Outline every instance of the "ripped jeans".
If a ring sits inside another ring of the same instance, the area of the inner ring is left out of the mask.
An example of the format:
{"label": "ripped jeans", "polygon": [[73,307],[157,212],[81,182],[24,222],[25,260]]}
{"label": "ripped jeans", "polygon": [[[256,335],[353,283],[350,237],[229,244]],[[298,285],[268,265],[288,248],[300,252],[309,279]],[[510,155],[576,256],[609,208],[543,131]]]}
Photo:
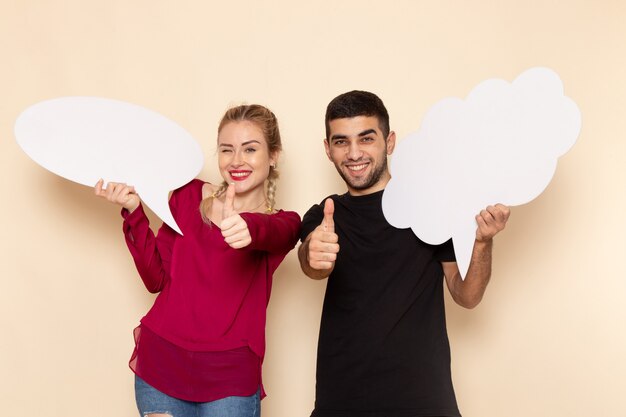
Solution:
{"label": "ripped jeans", "polygon": [[154,388],[137,376],[135,376],[135,393],[137,405],[141,416],[142,417],[152,414],[164,414],[174,417],[260,417],[260,390],[251,396],[247,397],[232,396],[209,402],[195,402],[180,400],[167,395]]}

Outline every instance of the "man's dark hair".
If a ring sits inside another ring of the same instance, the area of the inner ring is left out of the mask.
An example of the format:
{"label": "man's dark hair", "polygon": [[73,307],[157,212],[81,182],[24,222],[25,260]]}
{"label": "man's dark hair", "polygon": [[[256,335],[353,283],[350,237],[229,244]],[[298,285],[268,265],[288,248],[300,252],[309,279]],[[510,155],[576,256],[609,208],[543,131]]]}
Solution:
{"label": "man's dark hair", "polygon": [[326,137],[328,140],[330,133],[330,121],[343,118],[351,118],[359,116],[373,116],[377,118],[379,122],[379,127],[386,141],[390,131],[388,112],[380,98],[371,92],[355,90],[340,95],[335,98],[328,104],[325,117]]}

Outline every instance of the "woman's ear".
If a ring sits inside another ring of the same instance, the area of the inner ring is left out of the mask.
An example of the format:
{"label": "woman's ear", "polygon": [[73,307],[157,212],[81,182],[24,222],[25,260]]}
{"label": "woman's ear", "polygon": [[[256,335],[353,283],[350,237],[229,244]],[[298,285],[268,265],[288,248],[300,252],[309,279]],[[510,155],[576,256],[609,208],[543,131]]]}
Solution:
{"label": "woman's ear", "polygon": [[272,168],[276,168],[278,159],[279,159],[280,153],[280,151],[276,151],[271,154],[270,155],[270,165]]}

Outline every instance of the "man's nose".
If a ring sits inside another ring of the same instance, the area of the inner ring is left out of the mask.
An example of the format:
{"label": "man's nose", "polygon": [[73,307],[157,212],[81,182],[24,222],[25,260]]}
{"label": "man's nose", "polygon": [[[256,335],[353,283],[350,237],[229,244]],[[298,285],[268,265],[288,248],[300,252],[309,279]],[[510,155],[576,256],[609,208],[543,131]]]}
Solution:
{"label": "man's nose", "polygon": [[359,146],[358,142],[352,142],[349,147],[348,150],[348,158],[352,160],[357,160],[361,158],[362,154],[362,152]]}

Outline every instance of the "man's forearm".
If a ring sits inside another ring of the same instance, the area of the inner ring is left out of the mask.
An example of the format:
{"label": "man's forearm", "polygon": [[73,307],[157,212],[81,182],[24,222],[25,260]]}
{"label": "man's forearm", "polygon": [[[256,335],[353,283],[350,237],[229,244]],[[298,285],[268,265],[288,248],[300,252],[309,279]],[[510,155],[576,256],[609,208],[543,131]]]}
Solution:
{"label": "man's forearm", "polygon": [[491,276],[493,239],[485,241],[476,241],[473,249],[471,261],[464,281],[462,280],[460,274],[456,274],[452,282],[450,290],[455,301],[460,305],[467,308],[475,308],[481,301],[485,292]]}

